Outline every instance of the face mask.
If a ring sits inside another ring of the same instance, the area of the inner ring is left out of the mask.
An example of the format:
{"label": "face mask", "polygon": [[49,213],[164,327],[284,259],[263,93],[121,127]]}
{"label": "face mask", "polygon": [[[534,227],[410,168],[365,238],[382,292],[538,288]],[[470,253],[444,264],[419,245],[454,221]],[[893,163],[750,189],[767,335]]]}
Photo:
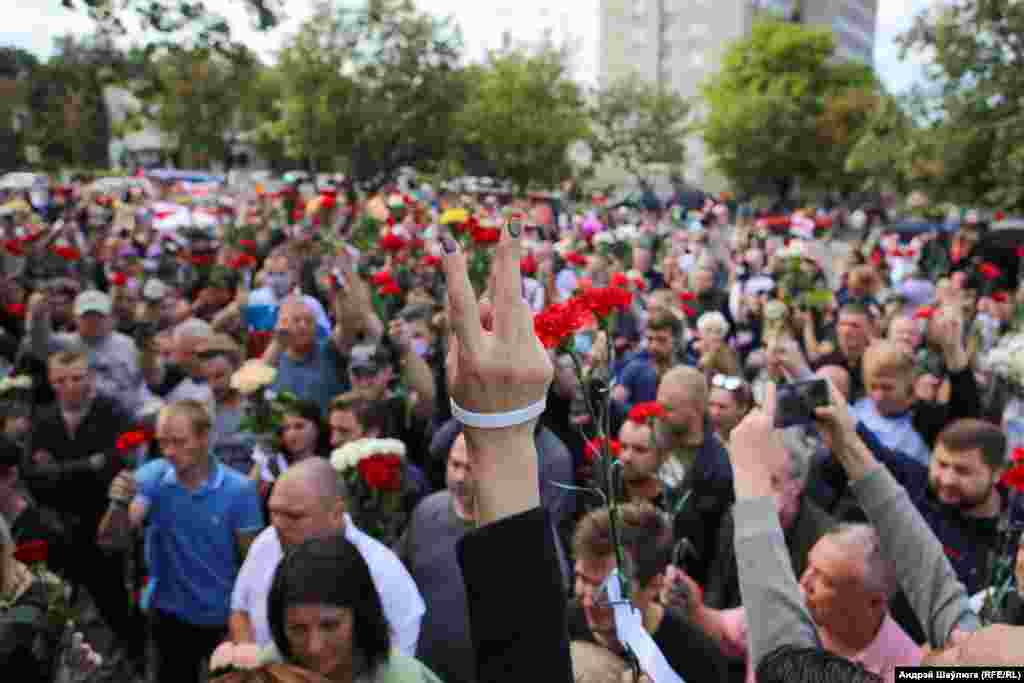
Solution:
{"label": "face mask", "polygon": [[414,339],[412,343],[413,343],[413,348],[416,354],[421,358],[425,356],[429,349],[429,345],[427,341],[423,339]]}
{"label": "face mask", "polygon": [[286,273],[269,273],[266,277],[266,281],[268,286],[274,293],[277,297],[284,297],[288,292],[290,288],[290,276]]}

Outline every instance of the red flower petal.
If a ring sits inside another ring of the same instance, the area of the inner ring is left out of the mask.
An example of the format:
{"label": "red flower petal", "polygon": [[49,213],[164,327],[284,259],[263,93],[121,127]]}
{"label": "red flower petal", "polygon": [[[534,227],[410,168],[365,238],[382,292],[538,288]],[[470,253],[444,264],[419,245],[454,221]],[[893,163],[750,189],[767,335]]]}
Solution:
{"label": "red flower petal", "polygon": [[606,438],[601,437],[589,440],[586,444],[585,451],[585,457],[588,463],[592,463],[605,452],[605,447],[606,443],[613,458],[617,458],[621,453],[621,443],[616,440],[608,441]]}
{"label": "red flower petal", "polygon": [[647,425],[650,420],[662,418],[666,415],[666,411],[662,405],[655,401],[651,401],[637,404],[630,410],[628,417],[629,421],[642,425]]}
{"label": "red flower petal", "polygon": [[20,318],[24,318],[26,314],[26,308],[25,304],[9,304],[6,308],[9,314],[15,317]]}
{"label": "red flower petal", "polygon": [[984,262],[979,267],[979,271],[984,278],[988,280],[993,280],[999,278],[1002,274],[1001,268],[990,262]]}
{"label": "red flower petal", "polygon": [[401,289],[396,283],[392,282],[385,285],[379,290],[382,295],[393,296],[397,296],[403,294]]}
{"label": "red flower petal", "polygon": [[531,253],[520,260],[520,270],[523,275],[532,275],[536,273],[538,268],[538,264],[536,259]]}
{"label": "red flower petal", "polygon": [[692,302],[696,300],[696,294],[690,291],[684,291],[679,294],[679,300],[684,303]]}
{"label": "red flower petal", "polygon": [[120,287],[127,285],[128,280],[126,274],[119,272],[114,273],[111,280],[113,285]]}
{"label": "red flower petal", "polygon": [[992,294],[992,298],[995,302],[1002,303],[1007,303],[1009,300],[1009,294],[1004,291],[997,291]]}
{"label": "red flower petal", "polygon": [[914,319],[921,320],[927,320],[932,318],[936,311],[935,307],[925,306],[918,309],[914,315]]}
{"label": "red flower petal", "polygon": [[407,245],[407,241],[391,231],[380,240],[380,246],[382,250],[389,252],[397,252],[405,249]]}
{"label": "red flower petal", "polygon": [[1001,479],[1001,484],[1018,491],[1024,491],[1024,462],[1013,466],[1005,472]]}
{"label": "red flower petal", "polygon": [[378,286],[385,286],[395,282],[392,273],[388,270],[384,269],[377,272],[372,275],[371,280],[372,283]]}
{"label": "red flower petal", "polygon": [[1024,463],[1024,447],[1016,447],[1012,452],[1012,461],[1015,463]]}
{"label": "red flower petal", "polygon": [[18,240],[12,239],[4,242],[4,249],[13,256],[21,257],[25,256],[26,252],[24,247]]}
{"label": "red flower petal", "polygon": [[403,462],[400,456],[389,454],[378,454],[360,460],[357,466],[360,475],[371,489],[390,492],[400,491],[402,487],[402,478]]}
{"label": "red flower petal", "polygon": [[134,430],[120,435],[117,440],[116,445],[117,449],[123,452],[132,450],[146,443],[150,440],[148,433],[142,430]]}
{"label": "red flower petal", "polygon": [[48,558],[48,541],[38,540],[18,545],[15,550],[14,557],[20,562],[27,565],[46,562]]}
{"label": "red flower petal", "polygon": [[426,255],[423,259],[423,265],[430,267],[438,267],[441,265],[442,261],[440,257],[435,255]]}
{"label": "red flower petal", "polygon": [[610,285],[616,287],[627,287],[629,284],[629,279],[624,273],[618,272],[612,274],[610,281]]}
{"label": "red flower petal", "polygon": [[500,239],[500,229],[496,228],[491,228],[477,227],[471,231],[471,237],[476,244],[487,245],[496,244]]}

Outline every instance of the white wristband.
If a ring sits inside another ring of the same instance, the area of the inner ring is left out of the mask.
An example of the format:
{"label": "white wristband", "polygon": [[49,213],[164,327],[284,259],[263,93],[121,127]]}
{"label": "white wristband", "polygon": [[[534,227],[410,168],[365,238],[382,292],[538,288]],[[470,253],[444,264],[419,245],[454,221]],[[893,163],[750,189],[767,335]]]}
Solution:
{"label": "white wristband", "polygon": [[459,422],[467,426],[482,429],[499,429],[523,424],[541,415],[546,407],[546,396],[540,400],[526,407],[507,412],[483,414],[466,410],[457,405],[454,399],[451,399],[451,406],[453,417]]}

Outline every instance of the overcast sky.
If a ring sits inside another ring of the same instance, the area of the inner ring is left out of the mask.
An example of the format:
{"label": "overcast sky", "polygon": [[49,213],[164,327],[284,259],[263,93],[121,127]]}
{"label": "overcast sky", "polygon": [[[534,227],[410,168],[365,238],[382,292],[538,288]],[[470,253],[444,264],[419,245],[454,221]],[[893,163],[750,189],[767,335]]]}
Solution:
{"label": "overcast sky", "polygon": [[[500,46],[502,33],[507,30],[515,40],[529,41],[538,37],[549,27],[557,38],[567,35],[580,47],[576,62],[577,77],[589,82],[596,81],[598,40],[598,0],[416,0],[419,7],[437,14],[453,16],[463,30],[468,56],[473,59],[481,58],[487,49]],[[16,45],[46,58],[51,50],[53,38],[68,32],[83,34],[90,30],[90,22],[84,15],[64,9],[59,0],[13,0],[4,10],[4,25],[12,28],[0,31],[0,45]],[[902,63],[894,38],[909,27],[914,15],[939,0],[879,0],[878,28],[875,51],[875,65],[884,80],[893,91],[900,92],[921,79],[920,58],[912,55]],[[241,0],[207,0],[207,7],[219,9],[226,14],[236,35],[253,48],[268,57],[310,12],[315,0],[290,0],[286,3],[290,16],[281,27],[267,35],[251,30]]]}

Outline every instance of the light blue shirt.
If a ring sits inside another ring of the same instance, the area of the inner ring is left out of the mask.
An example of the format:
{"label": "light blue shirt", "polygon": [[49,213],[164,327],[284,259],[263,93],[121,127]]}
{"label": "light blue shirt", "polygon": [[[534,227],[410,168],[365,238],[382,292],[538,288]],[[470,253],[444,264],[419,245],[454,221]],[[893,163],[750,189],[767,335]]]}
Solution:
{"label": "light blue shirt", "polygon": [[165,459],[152,460],[136,472],[138,492],[136,500],[146,507],[145,551],[151,578],[148,604],[154,609],[168,613],[188,623],[203,626],[222,626],[228,622],[230,597],[239,568],[238,534],[256,532],[264,526],[262,507],[256,483],[212,458],[209,480],[193,492],[179,483],[174,467]]}
{"label": "light blue shirt", "polygon": [[911,411],[907,411],[897,416],[891,417],[881,415],[877,410],[874,401],[869,398],[862,398],[853,406],[852,413],[868,429],[874,433],[885,447],[902,454],[928,467],[931,453],[924,439],[915,429],[912,422],[913,416]]}

